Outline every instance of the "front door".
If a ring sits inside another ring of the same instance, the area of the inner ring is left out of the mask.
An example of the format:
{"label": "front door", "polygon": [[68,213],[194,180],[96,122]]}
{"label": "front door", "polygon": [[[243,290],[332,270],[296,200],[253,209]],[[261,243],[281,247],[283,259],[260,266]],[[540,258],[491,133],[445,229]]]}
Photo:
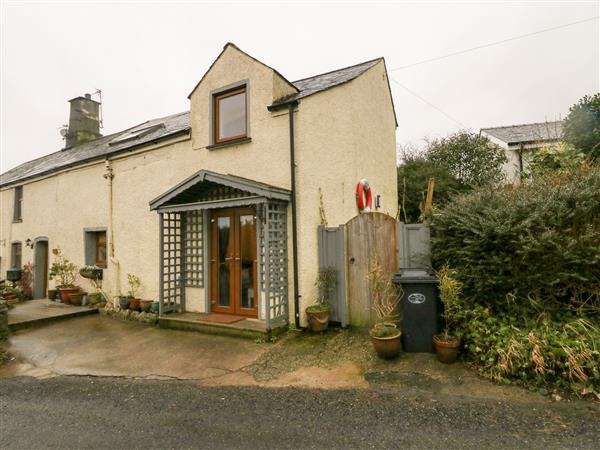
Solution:
{"label": "front door", "polygon": [[217,313],[223,313],[257,317],[258,313],[257,296],[257,262],[256,239],[256,221],[255,210],[250,208],[231,208],[211,211],[211,247],[210,251],[211,289],[211,311]]}

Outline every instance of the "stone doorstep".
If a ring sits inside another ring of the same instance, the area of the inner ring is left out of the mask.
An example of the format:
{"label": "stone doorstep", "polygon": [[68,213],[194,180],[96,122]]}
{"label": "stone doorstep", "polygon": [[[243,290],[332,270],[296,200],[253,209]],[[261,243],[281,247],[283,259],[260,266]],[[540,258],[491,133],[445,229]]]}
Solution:
{"label": "stone doorstep", "polygon": [[90,308],[86,310],[75,311],[64,314],[37,318],[33,319],[10,323],[8,326],[10,331],[13,332],[23,329],[47,325],[53,323],[65,320],[99,313],[97,308]]}
{"label": "stone doorstep", "polygon": [[245,328],[235,324],[225,324],[204,322],[196,320],[187,319],[171,316],[164,316],[158,318],[158,325],[160,328],[199,332],[203,333],[250,339],[267,339],[272,336],[283,334],[288,327],[280,326],[269,331],[265,330],[261,330],[254,328]]}

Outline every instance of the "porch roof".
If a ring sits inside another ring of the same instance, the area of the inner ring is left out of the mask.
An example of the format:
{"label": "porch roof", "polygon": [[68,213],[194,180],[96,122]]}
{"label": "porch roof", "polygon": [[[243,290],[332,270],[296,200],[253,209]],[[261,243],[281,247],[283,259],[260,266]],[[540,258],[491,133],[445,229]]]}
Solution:
{"label": "porch roof", "polygon": [[222,174],[202,169],[190,177],[184,180],[167,191],[149,202],[150,209],[161,211],[180,211],[198,209],[205,209],[219,207],[245,205],[267,200],[291,201],[291,191],[252,180],[229,174]]}

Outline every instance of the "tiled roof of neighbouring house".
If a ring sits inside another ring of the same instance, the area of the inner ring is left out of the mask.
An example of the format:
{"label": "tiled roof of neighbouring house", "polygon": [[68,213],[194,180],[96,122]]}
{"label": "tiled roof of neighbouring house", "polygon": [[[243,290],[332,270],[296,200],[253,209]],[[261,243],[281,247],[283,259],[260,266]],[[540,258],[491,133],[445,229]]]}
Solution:
{"label": "tiled roof of neighbouring house", "polygon": [[[68,149],[64,149],[22,164],[0,175],[0,187],[90,162],[99,160],[111,155],[120,153],[189,131],[189,111],[148,121],[126,130],[96,139]],[[379,58],[367,62],[292,82],[299,92],[293,96],[274,103],[274,105],[286,103],[291,100],[297,100],[348,82],[352,80],[384,59]]]}
{"label": "tiled roof of neighbouring house", "polygon": [[526,143],[557,140],[561,138],[562,134],[562,121],[547,122],[527,124],[506,126],[481,129],[481,132],[494,137],[508,144]]}

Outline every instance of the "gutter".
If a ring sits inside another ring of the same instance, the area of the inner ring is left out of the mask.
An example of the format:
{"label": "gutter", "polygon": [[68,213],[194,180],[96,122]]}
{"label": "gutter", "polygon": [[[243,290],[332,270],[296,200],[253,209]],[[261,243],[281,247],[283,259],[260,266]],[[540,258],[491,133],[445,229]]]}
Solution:
{"label": "gutter", "polygon": [[294,108],[298,106],[298,101],[292,101],[288,103],[289,119],[290,153],[290,166],[291,188],[292,229],[293,272],[294,300],[294,309],[295,327],[300,330],[300,320],[299,301],[300,297],[299,290],[298,252],[297,233],[297,219],[296,196],[296,170],[294,132]]}

